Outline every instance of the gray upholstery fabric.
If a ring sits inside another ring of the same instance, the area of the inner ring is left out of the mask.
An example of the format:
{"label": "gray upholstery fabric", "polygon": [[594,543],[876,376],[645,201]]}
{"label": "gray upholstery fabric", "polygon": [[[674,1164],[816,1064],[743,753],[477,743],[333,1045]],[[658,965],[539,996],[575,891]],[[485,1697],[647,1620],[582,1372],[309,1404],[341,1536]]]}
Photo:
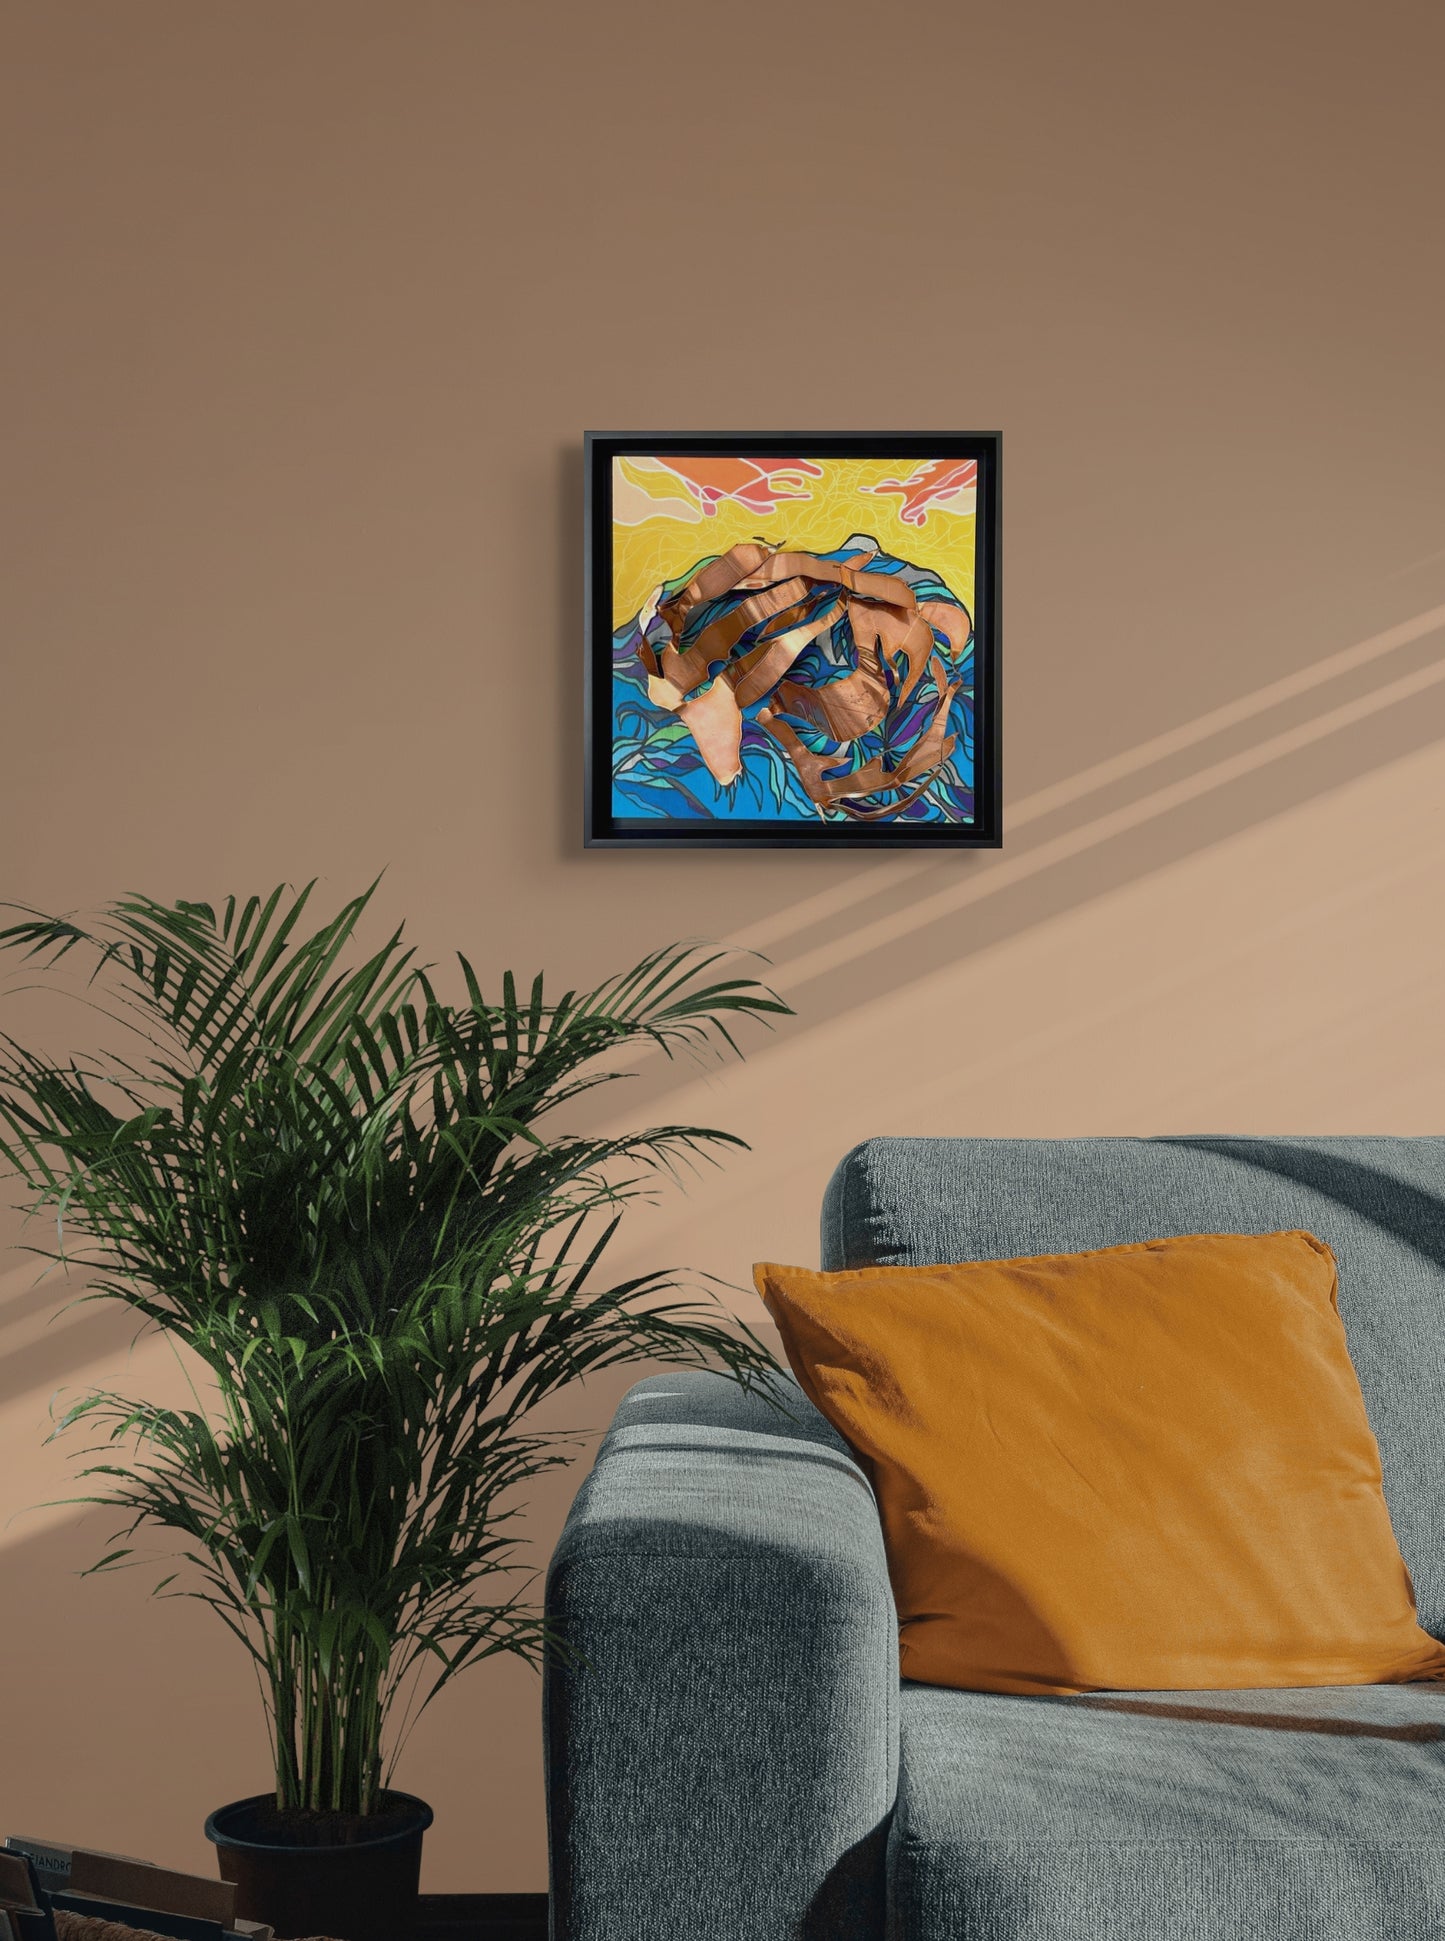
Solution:
{"label": "gray upholstery fabric", "polygon": [[1386,1494],[1401,1551],[1414,1576],[1421,1623],[1445,1638],[1445,1138],[1200,1138],[1039,1140],[877,1139],[857,1148],[840,1163],[826,1193],[823,1223],[823,1266],[960,1261],[1092,1248],[1176,1234],[1307,1229],[1327,1242],[1340,1260],[1340,1308],[1384,1467]]}
{"label": "gray upholstery fabric", "polygon": [[[890,1841],[889,1941],[1426,1941],[1445,1932],[1445,1697],[1437,1686],[1293,1692],[1119,1694],[1085,1699],[1030,1699],[905,1687],[898,1800]],[[823,1265],[930,1263],[1082,1249],[1181,1233],[1306,1228],[1326,1240],[1340,1258],[1342,1315],[1384,1461],[1387,1496],[1427,1627],[1441,1635],[1445,1609],[1445,1142],[1437,1139],[1193,1139],[1048,1141],[876,1140],[853,1151],[836,1170],[824,1203]]]}
{"label": "gray upholstery fabric", "polygon": [[[790,1382],[777,1384],[787,1416],[715,1377],[679,1373],[633,1388],[574,1507],[548,1576],[548,1610],[583,1657],[546,1675],[544,1691],[554,1941],[885,1941],[940,1941],[1438,1941],[1445,1928],[1445,1689],[1433,1685],[1296,1692],[1112,1694],[1080,1699],[1030,1699],[907,1687],[899,1694],[895,1619],[873,1498],[845,1446]],[[1309,1228],[1340,1257],[1342,1311],[1385,1466],[1387,1496],[1428,1629],[1445,1636],[1445,1140],[1200,1138],[1060,1141],[875,1140],[849,1154],[831,1181],[824,1208],[823,1264],[922,1263],[1080,1249],[1181,1233]]]}
{"label": "gray upholstery fabric", "polygon": [[549,1669],[544,1685],[553,1935],[560,1941],[872,1941],[882,1933],[886,1826],[897,1779],[897,1627],[874,1500],[844,1444],[790,1380],[776,1384],[786,1415],[720,1377],[688,1372],[645,1380],[629,1392],[574,1507],[549,1571],[546,1606],[583,1661]]}
{"label": "gray upholstery fabric", "polygon": [[901,1782],[890,1842],[889,1941],[1305,1941],[1418,1941],[1445,1933],[1445,1690],[1438,1685],[1287,1691],[1133,1693],[1050,1699],[956,1692],[909,1684],[902,1688]]}

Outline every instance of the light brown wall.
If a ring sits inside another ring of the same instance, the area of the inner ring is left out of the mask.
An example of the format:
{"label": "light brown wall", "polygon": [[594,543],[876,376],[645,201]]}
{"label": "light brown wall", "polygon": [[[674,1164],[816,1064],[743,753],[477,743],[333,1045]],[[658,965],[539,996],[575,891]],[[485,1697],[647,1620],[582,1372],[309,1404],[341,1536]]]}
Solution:
{"label": "light brown wall", "polygon": [[[680,1258],[740,1282],[754,1256],[814,1258],[817,1198],[834,1159],[870,1131],[1437,1130],[1445,1037],[1438,964],[1445,933],[1445,430],[1440,9],[1421,5],[731,5],[492,6],[448,0],[32,0],[3,9],[5,494],[0,893],[55,907],[125,890],[208,896],[320,873],[339,896],[386,866],[383,903],[426,947],[588,979],[679,933],[760,944],[799,1015],[736,1071],[646,1084],[628,1109],[700,1114],[752,1138],[755,1149],[636,1227],[618,1266]],[[579,845],[579,440],[582,427],[995,427],[1006,430],[1006,849],[950,859],[583,853]],[[173,1380],[115,1316],[62,1318],[18,1256],[0,1312],[0,1554],[6,1690],[0,1821],[205,1868],[204,1810],[264,1783],[264,1747],[247,1670],[199,1606],[146,1602],[144,1579],[77,1580],[106,1530],[63,1513],[3,1518],[64,1487],[65,1470],[37,1442],[56,1383]],[[438,1807],[427,1875],[433,1889],[532,1889],[544,1883],[535,1681],[502,1665],[479,1672],[423,1724],[401,1777]],[[545,1553],[572,1485],[539,1501],[533,1525]],[[603,1420],[616,1387],[579,1401],[575,1419]]]}

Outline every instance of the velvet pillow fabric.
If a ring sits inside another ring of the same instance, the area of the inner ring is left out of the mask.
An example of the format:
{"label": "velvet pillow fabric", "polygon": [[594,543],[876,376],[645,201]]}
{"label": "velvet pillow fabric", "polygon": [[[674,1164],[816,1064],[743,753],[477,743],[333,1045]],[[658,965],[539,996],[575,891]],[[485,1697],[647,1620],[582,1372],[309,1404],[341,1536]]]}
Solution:
{"label": "velvet pillow fabric", "polygon": [[1338,1314],[1335,1257],[1312,1234],[1172,1238],[1084,1253],[934,1267],[876,1267],[828,1273],[763,1263],[754,1274],[803,1390],[854,1447],[875,1483],[899,1617],[903,1676],[936,1685],[1014,1693],[1344,1685],[1445,1677],[1445,1649],[1418,1626],[1412,1586],[1389,1523],[1378,1456]]}

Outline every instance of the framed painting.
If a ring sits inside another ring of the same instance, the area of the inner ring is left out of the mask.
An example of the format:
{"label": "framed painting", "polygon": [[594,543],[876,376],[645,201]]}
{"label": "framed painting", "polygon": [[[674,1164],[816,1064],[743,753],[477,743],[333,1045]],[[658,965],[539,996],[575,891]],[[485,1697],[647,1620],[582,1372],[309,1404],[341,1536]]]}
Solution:
{"label": "framed painting", "polygon": [[998,433],[786,433],[751,434],[587,433],[585,843],[590,847],[997,847],[1001,840],[999,629],[1001,439]]}

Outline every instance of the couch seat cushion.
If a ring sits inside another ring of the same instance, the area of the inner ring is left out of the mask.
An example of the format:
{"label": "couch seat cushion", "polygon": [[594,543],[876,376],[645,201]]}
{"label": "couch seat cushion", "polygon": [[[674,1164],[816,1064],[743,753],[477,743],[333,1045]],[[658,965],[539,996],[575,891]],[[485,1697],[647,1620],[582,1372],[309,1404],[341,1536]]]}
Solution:
{"label": "couch seat cushion", "polygon": [[1445,1685],[1026,1696],[971,1693],[905,1683],[902,1696],[900,1788],[890,1841],[890,1941],[1420,1941],[1445,1933]]}

